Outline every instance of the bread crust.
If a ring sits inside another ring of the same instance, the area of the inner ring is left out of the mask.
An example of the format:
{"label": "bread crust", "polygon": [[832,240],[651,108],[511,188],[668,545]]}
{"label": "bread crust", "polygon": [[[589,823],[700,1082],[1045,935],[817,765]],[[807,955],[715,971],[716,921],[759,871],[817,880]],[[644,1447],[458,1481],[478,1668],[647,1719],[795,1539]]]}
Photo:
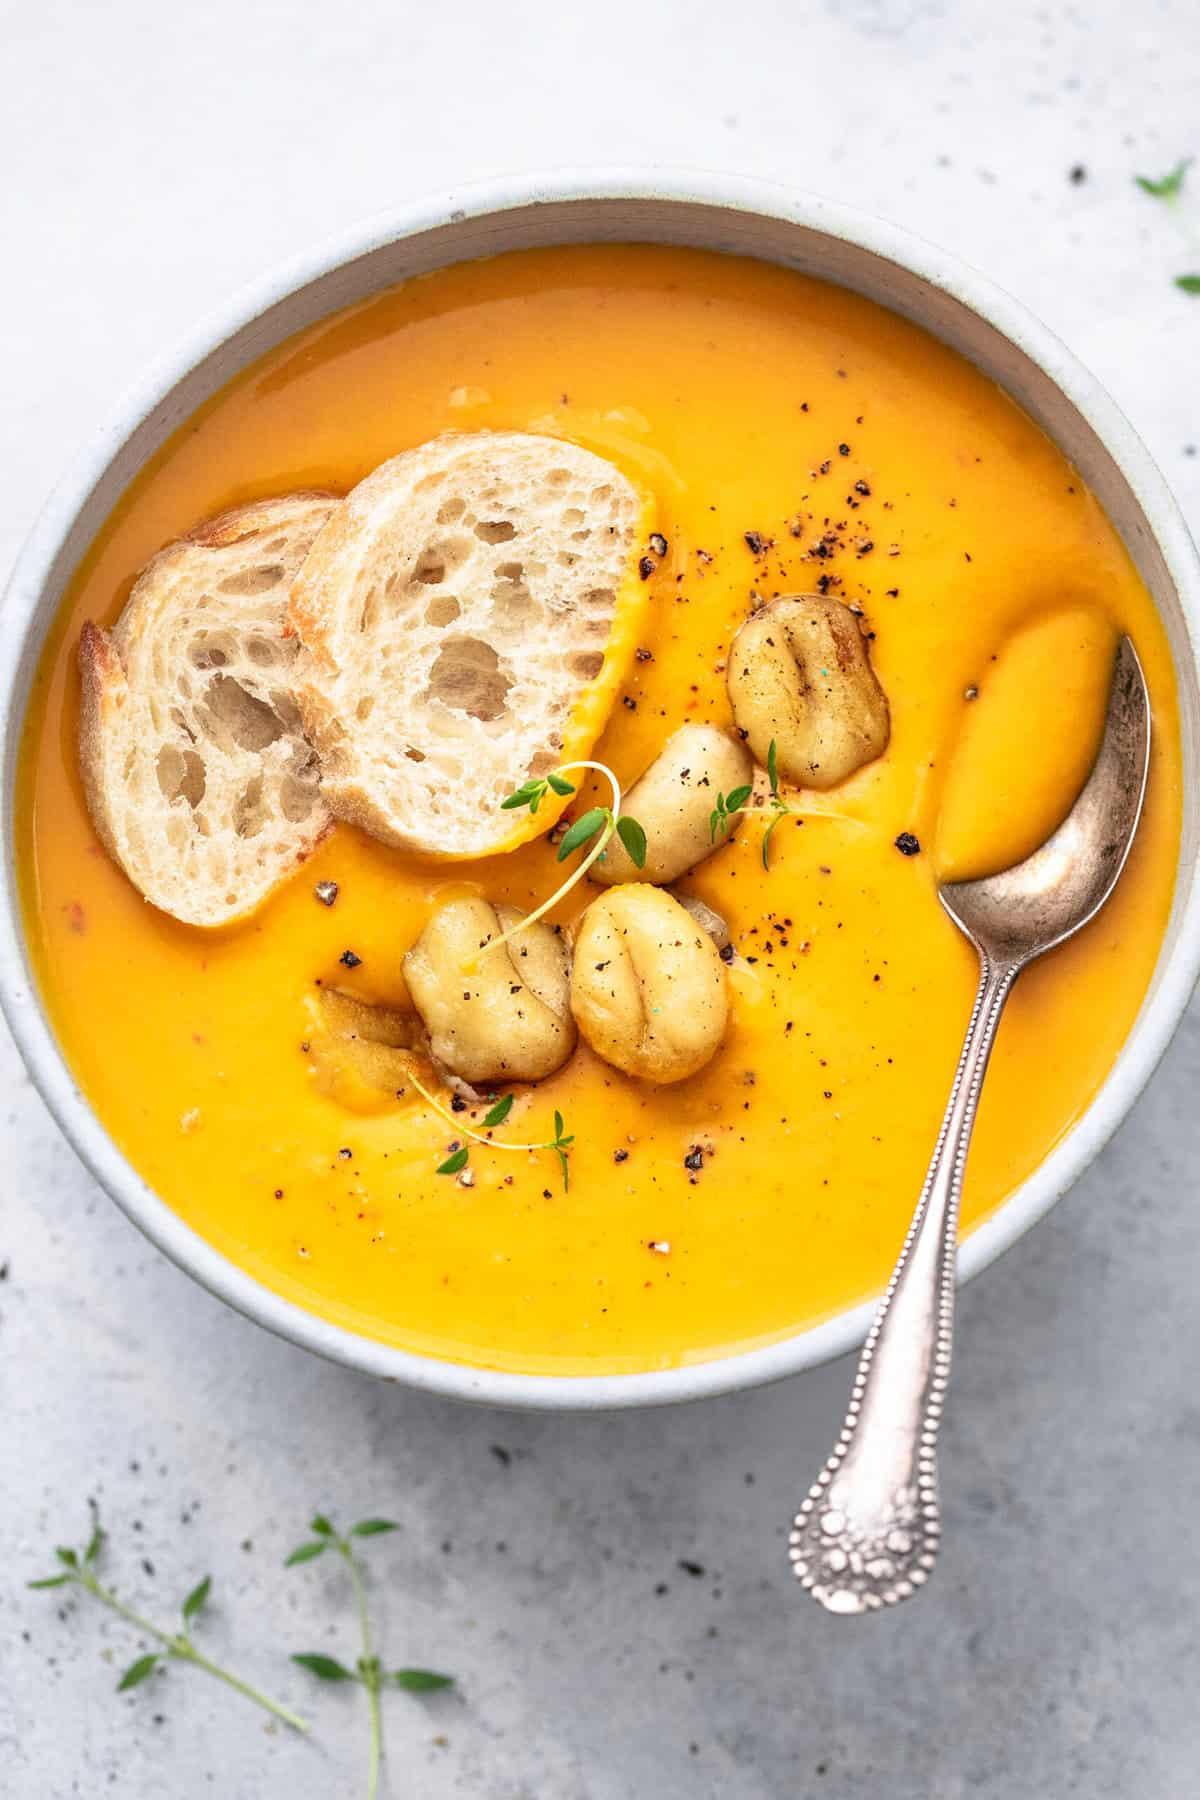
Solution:
{"label": "bread crust", "polygon": [[214,928],[250,912],[313,852],[333,823],[317,792],[314,755],[303,736],[289,676],[295,650],[282,635],[289,582],[317,533],[341,503],[336,495],[305,491],[228,510],[201,523],[149,560],[111,632],[89,619],[82,628],[78,652],[81,686],[79,757],[85,796],[98,839],[148,901],[185,923]]}
{"label": "bread crust", "polygon": [[114,826],[109,808],[105,750],[112,721],[127,699],[127,686],[121,660],[108,633],[89,619],[83,625],[77,654],[81,678],[81,698],[79,731],[80,765],[87,806],[99,839],[113,861],[120,862]]}

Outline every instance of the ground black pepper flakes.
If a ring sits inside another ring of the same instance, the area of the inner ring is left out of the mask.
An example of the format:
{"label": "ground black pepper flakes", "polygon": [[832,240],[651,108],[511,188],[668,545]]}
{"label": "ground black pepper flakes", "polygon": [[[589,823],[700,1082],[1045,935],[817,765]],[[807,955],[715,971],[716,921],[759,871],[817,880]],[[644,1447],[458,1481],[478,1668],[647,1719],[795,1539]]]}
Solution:
{"label": "ground black pepper flakes", "polygon": [[775,540],[765,537],[757,531],[751,530],[743,534],[746,545],[755,556],[762,556]]}
{"label": "ground black pepper flakes", "polygon": [[703,1151],[701,1146],[692,1146],[684,1158],[684,1167],[692,1172],[700,1172],[703,1167]]}
{"label": "ground black pepper flakes", "polygon": [[619,1164],[623,1163],[629,1159],[629,1150],[620,1148],[613,1152],[613,1159],[614,1163]]}
{"label": "ground black pepper flakes", "polygon": [[918,839],[913,833],[905,831],[899,834],[894,841],[896,847],[903,856],[910,857],[919,854],[921,847]]}
{"label": "ground black pepper flakes", "polygon": [[838,451],[841,456],[850,456],[850,447],[848,443],[842,442],[838,444]]}
{"label": "ground black pepper flakes", "polygon": [[332,907],[338,898],[339,886],[337,882],[332,880],[323,880],[316,883],[314,887],[314,894],[317,900],[326,907]]}
{"label": "ground black pepper flakes", "polygon": [[644,556],[639,560],[638,569],[639,575],[642,581],[646,581],[654,574],[657,565],[652,557]]}
{"label": "ground black pepper flakes", "polygon": [[667,556],[669,547],[668,540],[663,534],[656,532],[649,535],[649,545],[654,554],[661,559]]}
{"label": "ground black pepper flakes", "polygon": [[352,949],[346,949],[339,958],[339,962],[344,966],[351,969],[361,966],[362,960]]}
{"label": "ground black pepper flakes", "polygon": [[[450,1104],[452,1113],[460,1113],[467,1110],[467,1101],[459,1094],[452,1095]],[[519,988],[513,991],[520,992]]]}
{"label": "ground black pepper flakes", "polygon": [[735,950],[732,943],[726,943],[718,952],[720,959],[727,964],[734,960]]}

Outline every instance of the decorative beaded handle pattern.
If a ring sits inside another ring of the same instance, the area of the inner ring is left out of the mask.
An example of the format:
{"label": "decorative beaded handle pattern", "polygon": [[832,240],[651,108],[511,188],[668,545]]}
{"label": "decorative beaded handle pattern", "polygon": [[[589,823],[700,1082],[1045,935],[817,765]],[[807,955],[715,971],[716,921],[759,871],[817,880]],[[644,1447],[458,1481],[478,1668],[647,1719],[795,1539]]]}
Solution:
{"label": "decorative beaded handle pattern", "polygon": [[801,1585],[830,1612],[853,1615],[900,1602],[925,1582],[935,1563],[940,1532],[937,1486],[936,1442],[950,1373],[959,1197],[981,1087],[1005,1001],[1025,959],[1000,963],[981,951],[980,982],[958,1069],[924,1188],[894,1271],[864,1345],[846,1417],[837,1446],[802,1503],[790,1535],[790,1560]]}

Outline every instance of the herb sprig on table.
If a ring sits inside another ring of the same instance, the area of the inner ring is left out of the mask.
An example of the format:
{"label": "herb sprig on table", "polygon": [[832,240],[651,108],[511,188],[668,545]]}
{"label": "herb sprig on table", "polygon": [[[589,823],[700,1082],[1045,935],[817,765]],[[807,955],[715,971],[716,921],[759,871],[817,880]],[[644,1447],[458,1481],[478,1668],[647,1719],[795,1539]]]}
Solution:
{"label": "herb sprig on table", "polygon": [[[1145,194],[1174,208],[1182,195],[1193,158],[1187,157],[1177,162],[1175,166],[1161,177],[1151,177],[1139,174],[1134,176],[1135,185]],[[1188,272],[1174,277],[1174,285],[1183,292],[1192,296],[1200,296],[1200,273]]]}
{"label": "herb sprig on table", "polygon": [[370,1733],[366,1800],[375,1800],[383,1751],[381,1695],[384,1689],[392,1687],[413,1693],[427,1693],[453,1686],[453,1677],[428,1669],[405,1667],[387,1671],[374,1647],[368,1605],[365,1568],[355,1548],[358,1543],[399,1529],[393,1521],[371,1517],[352,1525],[344,1535],[325,1514],[316,1514],[309,1523],[310,1538],[295,1548],[285,1560],[286,1568],[312,1562],[328,1553],[339,1556],[347,1569],[354,1592],[359,1620],[360,1652],[352,1668],[323,1652],[294,1653],[292,1660],[320,1680],[333,1683],[358,1683],[368,1695]]}
{"label": "herb sprig on table", "polygon": [[1188,157],[1180,160],[1167,174],[1158,179],[1138,174],[1134,178],[1137,187],[1152,197],[1174,201],[1181,194],[1192,158]]}
{"label": "herb sprig on table", "polygon": [[141,1654],[125,1669],[117,1685],[117,1692],[126,1692],[140,1686],[168,1662],[191,1664],[207,1673],[300,1733],[310,1730],[306,1721],[225,1667],[200,1652],[193,1639],[192,1629],[208,1603],[212,1586],[211,1576],[206,1576],[182,1599],[179,1626],[176,1630],[165,1629],[133,1609],[100,1579],[99,1568],[107,1539],[97,1517],[89,1539],[82,1549],[60,1546],[55,1549],[58,1567],[55,1573],[29,1582],[27,1587],[39,1590],[71,1588],[89,1595],[159,1647]]}

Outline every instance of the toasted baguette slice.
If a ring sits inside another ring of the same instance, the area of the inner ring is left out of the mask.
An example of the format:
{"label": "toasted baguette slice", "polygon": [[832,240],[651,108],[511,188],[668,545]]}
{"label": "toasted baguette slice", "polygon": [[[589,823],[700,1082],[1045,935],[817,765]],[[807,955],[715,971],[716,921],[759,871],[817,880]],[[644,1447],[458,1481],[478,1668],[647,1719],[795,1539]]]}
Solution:
{"label": "toasted baguette slice", "polygon": [[633,654],[647,590],[635,567],[635,546],[651,522],[648,502],[616,468],[586,450],[553,438],[509,432],[440,437],[383,464],[355,488],[319,536],[292,589],[287,621],[304,646],[295,681],[306,729],[321,755],[323,794],[332,811],[394,846],[459,859],[508,848],[552,824],[563,802],[541,808],[536,820],[499,810],[501,800],[526,778],[588,753],[600,732]]}
{"label": "toasted baguette slice", "polygon": [[200,526],[156,555],[142,572],[111,635],[88,621],[80,639],[82,695],[80,758],[89,811],[101,842],[150,902],[185,923],[214,928],[250,911],[308,856],[332,825],[320,795],[317,757],[304,736],[290,684],[297,646],[283,635],[284,608],[291,579],[340,501],[326,494],[301,493],[233,510]]}

